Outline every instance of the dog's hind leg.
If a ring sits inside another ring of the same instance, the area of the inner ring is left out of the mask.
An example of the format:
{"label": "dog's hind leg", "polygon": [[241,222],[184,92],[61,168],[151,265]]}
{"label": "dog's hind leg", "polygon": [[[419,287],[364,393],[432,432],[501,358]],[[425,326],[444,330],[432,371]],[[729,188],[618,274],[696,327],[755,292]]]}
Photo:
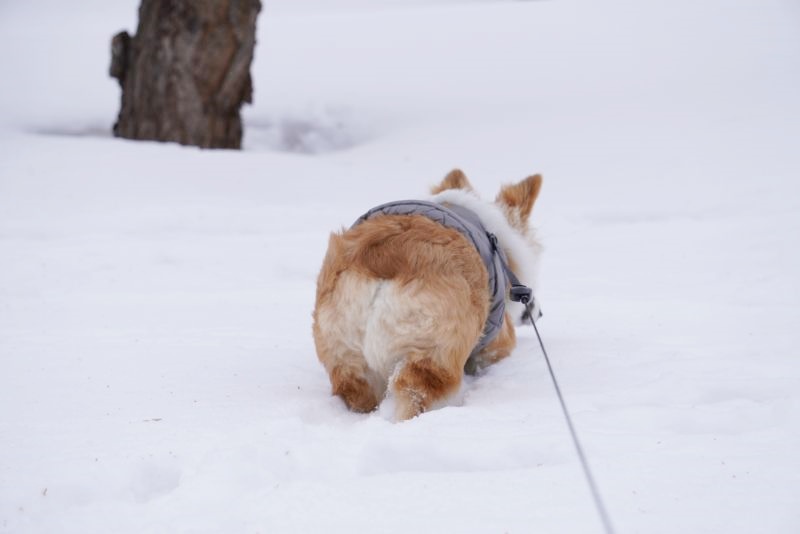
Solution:
{"label": "dog's hind leg", "polygon": [[[333,394],[342,398],[349,408],[355,412],[369,413],[376,408],[386,388],[385,383],[370,369],[364,356],[359,350],[343,341],[341,337],[333,333],[318,322],[314,323],[314,341],[317,347],[317,355],[328,373],[331,383]],[[323,322],[325,326],[332,326],[327,324]]]}
{"label": "dog's hind leg", "polygon": [[369,412],[374,410],[384,395],[386,388],[386,381],[370,368],[363,353],[363,342],[365,334],[365,326],[370,310],[369,304],[373,299],[379,282],[347,273],[341,273],[336,277],[330,275],[327,262],[320,276],[322,280],[327,276],[336,282],[330,281],[327,293],[322,297],[318,296],[314,314],[313,334],[318,357],[329,375],[333,393],[343,399],[349,409],[358,412]]}
{"label": "dog's hind leg", "polygon": [[377,409],[379,398],[370,376],[371,372],[366,366],[335,365],[329,374],[333,393],[342,398],[349,409],[356,412],[367,413]]}
{"label": "dog's hind leg", "polygon": [[391,387],[394,394],[396,405],[395,417],[399,420],[406,420],[427,411],[457,392],[461,384],[463,363],[464,358],[441,358],[440,347],[428,352],[414,351],[400,364],[391,382]]}
{"label": "dog's hind leg", "polygon": [[383,395],[384,386],[378,376],[368,367],[363,355],[336,343],[318,343],[320,359],[328,372],[333,394],[340,396],[351,411],[365,413],[373,411],[378,405]]}

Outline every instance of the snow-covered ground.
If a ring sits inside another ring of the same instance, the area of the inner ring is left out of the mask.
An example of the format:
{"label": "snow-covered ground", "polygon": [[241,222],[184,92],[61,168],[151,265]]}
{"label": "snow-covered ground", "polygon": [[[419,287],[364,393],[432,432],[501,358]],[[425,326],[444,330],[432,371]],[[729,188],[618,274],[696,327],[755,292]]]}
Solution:
{"label": "snow-covered ground", "polygon": [[264,532],[576,533],[601,531],[532,331],[522,328],[516,354],[466,385],[463,402],[397,425],[378,414],[352,415],[330,393],[326,374],[316,360],[309,328],[314,284],[329,233],[380,202],[421,195],[454,166],[460,166],[484,195],[493,195],[500,184],[542,171],[546,181],[533,217],[545,245],[539,295],[546,315],[539,324],[618,533],[800,533],[800,310],[800,7],[792,0],[551,1],[265,0],[254,66],[255,104],[246,109],[245,151],[204,151],[172,145],[121,141],[108,135],[118,107],[119,87],[107,74],[110,35],[121,29],[135,30],[137,0],[7,0],[0,4],[0,460],[0,532]]}

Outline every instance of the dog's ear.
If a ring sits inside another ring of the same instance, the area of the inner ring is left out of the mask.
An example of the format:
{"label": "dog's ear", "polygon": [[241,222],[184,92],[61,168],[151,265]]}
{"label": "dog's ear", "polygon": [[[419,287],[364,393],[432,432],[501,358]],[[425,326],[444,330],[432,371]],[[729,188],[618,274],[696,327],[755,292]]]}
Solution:
{"label": "dog's ear", "polygon": [[431,188],[431,193],[435,195],[449,189],[458,189],[472,191],[473,189],[465,174],[459,169],[455,169],[448,173],[447,175],[440,184]]}
{"label": "dog's ear", "polygon": [[542,176],[538,174],[529,177],[516,184],[503,186],[500,191],[495,201],[503,208],[512,224],[522,229],[526,228],[534,204],[539,194],[542,183]]}

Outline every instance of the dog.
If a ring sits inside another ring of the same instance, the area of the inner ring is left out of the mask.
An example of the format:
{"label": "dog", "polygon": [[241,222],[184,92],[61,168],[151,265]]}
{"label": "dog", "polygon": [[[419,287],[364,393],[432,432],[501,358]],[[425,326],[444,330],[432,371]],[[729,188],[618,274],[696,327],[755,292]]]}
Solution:
{"label": "dog", "polygon": [[[534,284],[540,246],[528,221],[542,185],[541,175],[532,175],[516,184],[503,186],[493,203],[481,200],[462,171],[455,169],[430,191],[434,197],[418,206],[412,200],[381,206],[365,214],[350,228],[332,234],[318,278],[313,319],[313,334],[317,355],[329,376],[332,390],[353,412],[373,412],[387,395],[394,397],[394,419],[406,420],[442,405],[460,389],[464,373],[472,374],[508,356],[517,344],[511,313],[521,318],[526,308],[514,309],[508,298],[508,280],[503,270],[515,273],[528,285]],[[462,231],[469,223],[459,217],[459,229],[450,226],[458,211],[471,216],[484,231]],[[470,238],[488,239],[496,251],[487,259],[485,243]],[[491,285],[501,282],[499,303]]]}

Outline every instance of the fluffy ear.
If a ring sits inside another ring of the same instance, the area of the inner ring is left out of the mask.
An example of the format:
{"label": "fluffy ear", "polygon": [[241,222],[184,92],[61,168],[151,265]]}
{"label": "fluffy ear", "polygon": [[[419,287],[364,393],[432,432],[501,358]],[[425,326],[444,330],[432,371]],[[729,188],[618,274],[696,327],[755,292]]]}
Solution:
{"label": "fluffy ear", "polygon": [[454,169],[449,173],[440,184],[431,188],[431,193],[435,195],[449,189],[460,189],[470,191],[474,190],[473,189],[464,173],[459,169]]}
{"label": "fluffy ear", "polygon": [[535,201],[540,191],[542,183],[542,176],[538,174],[529,177],[516,184],[503,186],[496,199],[497,203],[504,208],[512,223],[525,227],[532,210]]}

